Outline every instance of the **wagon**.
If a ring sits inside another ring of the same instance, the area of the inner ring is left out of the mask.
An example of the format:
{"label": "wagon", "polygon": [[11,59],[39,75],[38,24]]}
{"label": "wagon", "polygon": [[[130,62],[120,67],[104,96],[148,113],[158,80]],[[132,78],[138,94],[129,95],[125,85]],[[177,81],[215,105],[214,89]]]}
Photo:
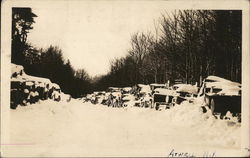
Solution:
{"label": "wagon", "polygon": [[196,85],[186,84],[177,84],[173,86],[173,89],[176,90],[177,96],[175,97],[173,102],[176,104],[180,104],[184,101],[194,102],[193,101],[194,97],[197,96],[198,91],[198,87]]}
{"label": "wagon", "polygon": [[228,80],[215,76],[208,76],[203,82],[203,84],[200,90],[199,95],[204,97],[205,106],[206,106],[211,110],[212,114],[217,115],[224,116],[229,110],[234,116],[241,113],[241,84],[239,83]]}
{"label": "wagon", "polygon": [[153,103],[151,107],[151,108],[155,108],[157,110],[161,109],[165,107],[165,109],[169,109],[172,105],[173,107],[173,100],[175,96],[176,98],[177,94],[175,90],[161,88],[157,88],[154,90],[153,99]]}

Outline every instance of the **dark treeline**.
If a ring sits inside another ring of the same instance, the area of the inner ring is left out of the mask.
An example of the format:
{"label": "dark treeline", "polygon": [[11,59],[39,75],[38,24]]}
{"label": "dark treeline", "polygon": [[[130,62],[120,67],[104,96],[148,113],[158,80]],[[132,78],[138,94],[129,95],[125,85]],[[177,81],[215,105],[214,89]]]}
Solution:
{"label": "dark treeline", "polygon": [[35,21],[34,22],[34,18],[38,16],[32,12],[31,8],[12,8],[12,45],[11,62],[16,64],[23,65],[26,73],[30,75],[41,77],[48,78],[53,82],[58,84],[61,88],[64,93],[70,94],[74,97],[78,97],[91,91],[91,87],[90,78],[85,70],[74,70],[69,61],[64,59],[62,54],[62,50],[55,46],[51,46],[46,49],[39,49],[34,47],[26,41],[29,30],[33,29],[32,25]]}
{"label": "dark treeline", "polygon": [[25,52],[25,59],[23,64],[25,68],[26,73],[30,74],[35,76],[48,78],[53,82],[58,84],[61,88],[64,93],[66,93],[70,94],[74,97],[79,97],[83,94],[89,93],[91,90],[90,78],[87,73],[84,69],[76,70],[73,69],[69,60],[65,61],[62,54],[62,50],[61,50],[57,47],[50,46],[50,47],[44,50],[42,49],[38,50],[32,47],[28,47],[30,48]]}
{"label": "dark treeline", "polygon": [[131,38],[131,46],[126,57],[114,60],[111,64],[110,71],[107,75],[103,76],[96,81],[96,87],[103,90],[110,86],[119,86],[117,87],[130,86],[139,83],[165,83],[169,80],[172,84],[176,79],[181,80],[185,83],[189,83],[193,84],[196,82],[200,83],[203,78],[209,75],[216,75],[234,81],[241,82],[241,39],[242,15],[241,11],[236,10],[232,11],[228,10],[220,11],[222,10],[184,10],[182,11],[176,11],[171,14],[163,14],[159,21],[159,25],[155,27],[154,34],[149,32],[146,33],[142,32],[135,33]]}

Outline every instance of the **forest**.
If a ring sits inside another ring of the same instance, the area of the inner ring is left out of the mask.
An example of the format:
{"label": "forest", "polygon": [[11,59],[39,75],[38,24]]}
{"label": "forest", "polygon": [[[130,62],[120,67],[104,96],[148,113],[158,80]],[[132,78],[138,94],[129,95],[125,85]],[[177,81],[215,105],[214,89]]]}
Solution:
{"label": "forest", "polygon": [[184,83],[196,84],[195,83],[201,84],[202,80],[209,75],[216,75],[237,82],[241,82],[241,29],[242,25],[241,16],[241,11],[237,10],[184,10],[180,11],[176,11],[171,14],[163,14],[155,28],[152,32],[137,32],[131,36],[131,45],[126,57],[113,60],[111,63],[110,72],[106,75],[101,77],[96,83],[98,88],[104,89],[109,86],[116,86],[121,87],[134,85],[140,83],[146,84],[153,83],[165,83],[169,80],[171,85],[177,80],[181,81]]}
{"label": "forest", "polygon": [[110,65],[110,71],[105,75],[92,78],[88,74],[84,69],[75,70],[68,59],[64,59],[62,51],[58,46],[51,46],[48,48],[36,48],[26,41],[29,30],[33,29],[32,25],[35,21],[37,15],[33,13],[31,8],[12,8],[12,43],[11,62],[16,64],[23,65],[27,74],[48,78],[53,82],[59,84],[63,92],[70,94],[74,97],[79,97],[96,90],[105,90],[110,86],[123,87],[128,86],[132,86],[139,83],[145,84],[154,83],[165,83],[169,80],[172,85],[176,80],[180,80],[184,83],[188,83],[192,84],[196,83],[200,84],[204,78],[210,75],[216,75],[237,82],[241,82],[241,63],[242,51],[241,47],[242,19],[242,12],[238,10],[177,10],[171,13],[162,13],[155,25],[155,28],[149,32],[142,32],[139,30],[132,35],[130,41],[130,48],[123,48],[128,51],[125,57],[113,59]]}

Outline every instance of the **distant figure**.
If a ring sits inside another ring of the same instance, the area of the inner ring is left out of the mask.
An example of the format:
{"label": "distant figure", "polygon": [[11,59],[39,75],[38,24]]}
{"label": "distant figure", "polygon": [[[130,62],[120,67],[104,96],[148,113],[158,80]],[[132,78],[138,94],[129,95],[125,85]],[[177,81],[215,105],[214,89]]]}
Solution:
{"label": "distant figure", "polygon": [[167,88],[171,87],[170,86],[170,81],[168,79],[166,87]]}
{"label": "distant figure", "polygon": [[118,107],[121,107],[122,103],[121,102],[121,95],[118,95],[118,101],[117,99],[118,104],[117,102]]}
{"label": "distant figure", "polygon": [[110,95],[108,97],[107,103],[108,107],[113,104],[113,96],[111,92]]}

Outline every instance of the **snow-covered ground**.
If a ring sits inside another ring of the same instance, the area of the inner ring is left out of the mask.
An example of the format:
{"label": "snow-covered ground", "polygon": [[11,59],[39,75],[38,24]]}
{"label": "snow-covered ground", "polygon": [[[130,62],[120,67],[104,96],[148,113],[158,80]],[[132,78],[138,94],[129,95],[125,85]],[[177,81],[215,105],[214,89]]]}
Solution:
{"label": "snow-covered ground", "polygon": [[2,156],[29,157],[70,157],[101,156],[157,156],[170,157],[177,153],[182,155],[174,155],[177,156],[240,156],[241,124],[231,120],[223,120],[215,119],[210,113],[202,114],[199,110],[197,104],[185,103],[168,110],[161,111],[157,111],[150,109],[134,107],[126,108],[113,108],[102,105],[94,105],[88,102],[84,103],[79,100],[72,99],[70,103],[64,102],[56,102],[49,100],[33,105],[19,107],[15,110],[11,110],[9,127],[11,132],[9,138],[9,142],[2,142]]}

